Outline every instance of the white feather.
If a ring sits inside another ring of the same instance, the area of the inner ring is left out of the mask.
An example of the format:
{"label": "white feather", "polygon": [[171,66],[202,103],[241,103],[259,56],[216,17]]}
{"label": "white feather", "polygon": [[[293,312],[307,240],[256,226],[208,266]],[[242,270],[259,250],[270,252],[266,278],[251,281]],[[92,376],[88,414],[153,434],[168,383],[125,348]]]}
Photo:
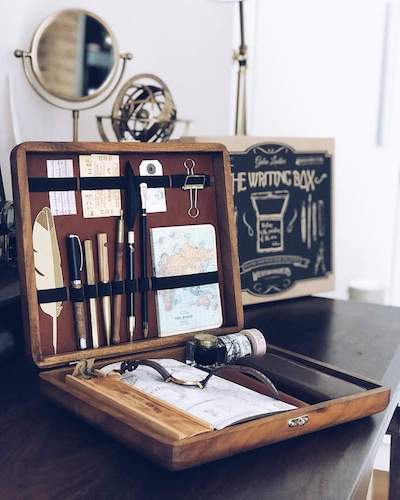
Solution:
{"label": "white feather", "polygon": [[[33,243],[36,283],[37,290],[42,290],[62,287],[64,286],[62,273],[60,253],[58,244],[53,215],[48,207],[44,207],[39,213],[36,218],[33,227]],[[62,301],[49,303],[41,303],[40,306],[43,312],[52,317],[53,322],[52,327],[52,334],[54,351],[55,355],[57,351],[57,319],[61,312],[62,308]]]}

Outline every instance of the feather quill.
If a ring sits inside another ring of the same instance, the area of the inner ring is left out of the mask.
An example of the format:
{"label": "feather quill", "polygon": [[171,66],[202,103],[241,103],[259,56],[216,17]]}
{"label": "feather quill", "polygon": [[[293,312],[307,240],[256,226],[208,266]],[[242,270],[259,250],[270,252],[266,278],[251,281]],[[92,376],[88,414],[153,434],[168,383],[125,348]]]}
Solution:
{"label": "feather quill", "polygon": [[[64,286],[62,272],[60,252],[57,237],[53,215],[48,207],[44,207],[39,213],[36,218],[33,227],[33,244],[36,284],[37,290],[57,288]],[[55,355],[57,352],[57,319],[61,312],[62,308],[62,301],[49,303],[41,303],[40,306],[43,312],[52,318],[52,341]]]}

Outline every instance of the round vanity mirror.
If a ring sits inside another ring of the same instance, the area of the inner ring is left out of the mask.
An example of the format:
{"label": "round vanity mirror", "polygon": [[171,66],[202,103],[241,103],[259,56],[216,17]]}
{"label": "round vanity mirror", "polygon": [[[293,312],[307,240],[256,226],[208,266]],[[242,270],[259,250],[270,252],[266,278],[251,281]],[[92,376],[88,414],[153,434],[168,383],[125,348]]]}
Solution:
{"label": "round vanity mirror", "polygon": [[111,31],[102,20],[93,14],[82,10],[71,9],[57,13],[47,18],[34,35],[31,48],[32,68],[35,75],[45,90],[57,98],[75,102],[90,99],[100,94],[111,82],[117,69],[119,56],[116,39]]}
{"label": "round vanity mirror", "polygon": [[78,140],[78,126],[79,112],[99,105],[109,97],[121,81],[128,61],[132,59],[132,53],[120,54],[115,36],[105,22],[95,14],[81,9],[69,9],[51,15],[43,21],[34,34],[29,52],[18,49],[14,51],[15,56],[21,59],[26,77],[33,88],[46,102],[63,109],[71,109],[73,117],[73,140]]}

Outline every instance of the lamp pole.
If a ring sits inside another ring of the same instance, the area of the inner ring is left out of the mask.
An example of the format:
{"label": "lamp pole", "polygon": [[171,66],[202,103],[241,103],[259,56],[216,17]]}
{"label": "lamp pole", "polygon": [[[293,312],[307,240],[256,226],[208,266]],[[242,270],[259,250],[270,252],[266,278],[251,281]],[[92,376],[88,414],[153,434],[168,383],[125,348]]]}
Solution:
{"label": "lamp pole", "polygon": [[235,130],[235,135],[246,135],[247,133],[246,86],[247,60],[247,47],[245,43],[244,12],[243,0],[239,0],[239,10],[240,32],[240,44],[238,50],[234,51],[233,59],[238,62],[237,86],[236,105]]}

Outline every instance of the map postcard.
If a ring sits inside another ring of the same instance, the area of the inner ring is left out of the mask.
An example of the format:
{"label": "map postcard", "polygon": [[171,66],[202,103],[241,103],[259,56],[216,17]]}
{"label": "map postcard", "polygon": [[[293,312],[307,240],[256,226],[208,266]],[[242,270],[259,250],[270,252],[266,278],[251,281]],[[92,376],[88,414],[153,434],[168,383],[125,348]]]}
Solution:
{"label": "map postcard", "polygon": [[[150,236],[154,277],[178,276],[217,271],[217,257],[215,228],[209,224],[178,226],[154,228],[150,229]],[[222,325],[223,319],[219,283],[156,291],[155,295],[159,336],[167,336],[217,328]]]}

